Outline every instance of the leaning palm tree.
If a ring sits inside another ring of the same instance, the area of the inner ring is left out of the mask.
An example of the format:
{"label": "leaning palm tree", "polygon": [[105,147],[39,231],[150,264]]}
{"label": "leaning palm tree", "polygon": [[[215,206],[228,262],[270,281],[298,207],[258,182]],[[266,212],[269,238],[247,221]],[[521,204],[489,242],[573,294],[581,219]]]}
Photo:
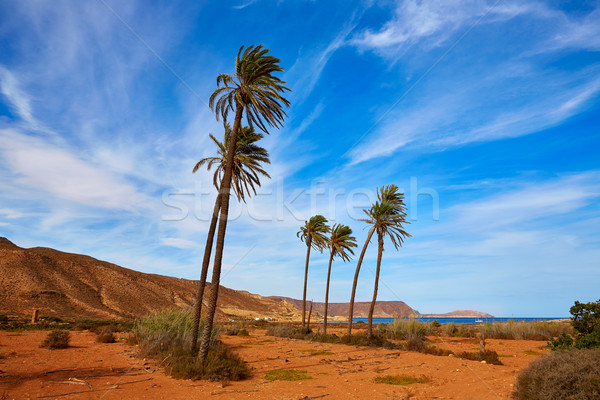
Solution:
{"label": "leaning palm tree", "polygon": [[[261,185],[259,175],[270,178],[269,174],[262,168],[261,163],[270,163],[268,151],[255,143],[265,136],[260,133],[256,133],[252,127],[243,127],[238,138],[233,167],[233,190],[239,200],[245,201],[245,194],[250,195],[250,190],[256,195],[256,187]],[[194,321],[191,348],[193,353],[197,353],[199,326],[202,308],[202,302],[216,227],[221,203],[219,196],[217,196],[207,238],[198,288],[194,313]],[[219,186],[226,163],[227,157],[227,148],[231,135],[231,128],[229,124],[225,124],[225,129],[223,142],[218,141],[212,134],[208,134],[218,148],[217,156],[202,159],[193,167],[193,174],[204,165],[210,170],[216,166],[213,178],[213,184],[219,191]]]}
{"label": "leaning palm tree", "polygon": [[[373,225],[369,231],[368,235],[358,259],[357,266],[355,272],[353,283],[351,296],[349,304],[349,312],[348,319],[347,336],[351,335],[353,316],[353,311],[356,291],[360,269],[368,246],[371,241],[372,237],[376,230],[376,225]],[[377,191],[377,199],[379,203],[391,203],[396,204],[399,206],[403,206],[403,194],[398,192],[398,188],[394,185],[389,185],[383,187]],[[364,208],[363,212],[367,213],[369,211]]]}
{"label": "leaning palm tree", "polygon": [[370,306],[368,318],[368,337],[372,337],[372,324],[374,308],[376,303],[382,256],[384,249],[384,238],[388,236],[397,250],[400,247],[406,237],[412,236],[405,231],[403,225],[409,222],[405,221],[406,213],[406,209],[403,199],[403,193],[398,193],[398,188],[394,185],[390,185],[381,189],[380,196],[389,200],[385,201],[376,201],[369,210],[365,210],[367,217],[364,221],[374,226],[378,237],[378,253],[373,298]]}
{"label": "leaning palm tree", "polygon": [[324,318],[324,327],[323,331],[326,336],[327,332],[328,297],[330,284],[330,279],[332,262],[335,256],[339,256],[344,261],[349,261],[352,255],[354,255],[352,248],[357,246],[355,237],[351,236],[353,231],[347,225],[335,224],[331,229],[331,235],[328,241],[328,246],[330,250],[330,256],[328,270],[325,301]]}
{"label": "leaning palm tree", "polygon": [[260,46],[240,47],[236,58],[234,75],[220,74],[217,78],[217,88],[209,98],[209,105],[216,114],[217,120],[221,117],[226,121],[230,111],[235,111],[235,115],[232,132],[227,154],[227,159],[220,187],[221,204],[212,278],[208,301],[207,317],[202,336],[199,354],[200,359],[204,362],[207,357],[216,310],[229,205],[229,199],[236,143],[244,112],[249,126],[256,126],[266,133],[269,133],[266,126],[280,128],[286,115],[283,108],[289,106],[289,101],[283,97],[284,91],[290,91],[283,81],[272,74],[283,71],[279,59],[266,54],[270,51]]}
{"label": "leaning palm tree", "polygon": [[307,280],[310,254],[311,248],[322,251],[327,244],[328,239],[325,235],[331,230],[327,224],[327,219],[321,215],[315,215],[305,222],[296,235],[306,244],[307,248],[305,267],[304,282],[302,306],[302,327],[305,327],[306,302],[307,286]]}

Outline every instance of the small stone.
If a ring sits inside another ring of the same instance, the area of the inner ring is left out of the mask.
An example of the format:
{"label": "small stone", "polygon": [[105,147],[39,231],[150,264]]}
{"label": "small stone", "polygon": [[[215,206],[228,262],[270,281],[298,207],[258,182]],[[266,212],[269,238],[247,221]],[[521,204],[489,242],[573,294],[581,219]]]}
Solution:
{"label": "small stone", "polygon": [[486,364],[486,361],[484,360],[480,362],[483,364]]}

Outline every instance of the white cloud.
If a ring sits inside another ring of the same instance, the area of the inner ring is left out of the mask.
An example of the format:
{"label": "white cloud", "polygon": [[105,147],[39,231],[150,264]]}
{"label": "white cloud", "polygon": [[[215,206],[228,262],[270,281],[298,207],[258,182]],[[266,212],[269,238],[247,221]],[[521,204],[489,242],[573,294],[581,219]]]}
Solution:
{"label": "white cloud", "polygon": [[42,139],[30,137],[10,129],[2,129],[0,133],[0,152],[5,165],[14,177],[13,184],[22,187],[26,187],[35,192],[42,192],[63,200],[67,200],[94,207],[114,209],[133,210],[148,206],[148,200],[145,195],[139,193],[133,185],[90,164],[66,150],[58,147]]}
{"label": "white cloud", "polygon": [[15,210],[4,208],[2,209],[0,209],[0,215],[2,215],[7,219],[15,219],[20,218],[24,215],[20,212]]}
{"label": "white cloud", "polygon": [[161,243],[165,245],[182,249],[186,249],[195,248],[199,247],[198,243],[189,240],[178,238],[162,238]]}

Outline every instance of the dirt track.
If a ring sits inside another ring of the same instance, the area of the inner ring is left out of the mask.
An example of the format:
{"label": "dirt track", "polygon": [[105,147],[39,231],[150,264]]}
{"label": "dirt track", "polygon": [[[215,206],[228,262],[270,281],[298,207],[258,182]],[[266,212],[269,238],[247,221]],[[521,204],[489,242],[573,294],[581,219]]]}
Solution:
{"label": "dirt track", "polygon": [[[249,398],[291,400],[321,398],[325,400],[342,399],[509,399],[518,372],[546,350],[541,349],[545,342],[535,341],[488,340],[488,348],[498,352],[504,365],[498,366],[448,357],[434,356],[411,352],[317,343],[266,336],[264,330],[253,330],[250,337],[223,337],[224,342],[236,346],[236,350],[252,367],[252,379],[240,382],[233,382],[226,386],[216,382],[177,380],[164,375],[155,361],[135,359],[132,354],[135,349],[122,341],[112,344],[95,343],[95,334],[88,332],[72,332],[71,348],[53,351],[38,347],[48,332],[0,332],[0,399],[31,399],[40,398],[73,399],[183,399],[199,398],[244,399]],[[265,373],[277,369],[304,369],[313,379],[297,381],[269,381],[264,379]],[[428,383],[399,386],[374,383],[372,379],[382,375],[408,375],[427,378]],[[480,347],[473,339],[435,338],[437,346],[455,351],[477,351]],[[333,354],[311,355],[310,349],[327,351]]]}

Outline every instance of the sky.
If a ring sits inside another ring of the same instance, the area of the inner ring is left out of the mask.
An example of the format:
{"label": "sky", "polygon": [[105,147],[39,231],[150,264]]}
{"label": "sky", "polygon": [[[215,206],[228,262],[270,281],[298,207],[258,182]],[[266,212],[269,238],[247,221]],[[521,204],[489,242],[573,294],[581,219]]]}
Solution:
{"label": "sky", "polygon": [[[302,223],[316,213],[351,227],[361,250],[369,230],[362,210],[374,202],[377,188],[393,183],[403,190],[408,211],[406,229],[411,235],[399,250],[386,241],[381,270],[378,300],[401,300],[422,313],[441,313],[459,309],[474,309],[505,317],[565,317],[574,301],[597,301],[600,293],[600,1],[552,2],[499,0],[365,1],[240,0],[224,1],[38,1],[0,2],[0,235],[23,247],[43,246],[88,255],[142,272],[198,280],[209,221],[216,194],[209,170],[191,171],[196,162],[217,152],[207,134],[222,137],[224,127],[207,105],[219,73],[234,73],[235,56],[241,46],[264,44],[280,60],[291,103],[282,129],[272,129],[261,142],[272,158],[260,190],[244,204],[233,200],[227,232],[221,284],[253,293],[301,298],[306,247],[295,235]],[[347,263],[338,258],[333,262],[330,302],[348,302],[357,258]],[[307,299],[324,301],[328,254],[311,253]],[[368,248],[358,284],[357,301],[371,301],[378,248],[375,240]]]}

